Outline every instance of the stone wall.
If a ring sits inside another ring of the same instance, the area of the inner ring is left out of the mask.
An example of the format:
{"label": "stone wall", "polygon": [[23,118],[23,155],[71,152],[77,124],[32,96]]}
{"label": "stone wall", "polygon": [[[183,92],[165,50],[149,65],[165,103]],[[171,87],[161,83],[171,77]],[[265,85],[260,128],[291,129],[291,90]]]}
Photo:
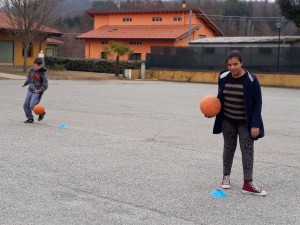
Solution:
{"label": "stone wall", "polygon": [[[145,79],[152,80],[175,81],[191,82],[208,83],[217,83],[218,73],[220,72],[212,71],[187,71],[169,70],[153,69],[149,69],[151,70],[146,70],[145,75]],[[263,86],[286,87],[300,87],[300,74],[274,74],[256,73],[257,76],[261,85]],[[140,79],[141,75],[140,74],[140,70],[131,70],[131,79]]]}

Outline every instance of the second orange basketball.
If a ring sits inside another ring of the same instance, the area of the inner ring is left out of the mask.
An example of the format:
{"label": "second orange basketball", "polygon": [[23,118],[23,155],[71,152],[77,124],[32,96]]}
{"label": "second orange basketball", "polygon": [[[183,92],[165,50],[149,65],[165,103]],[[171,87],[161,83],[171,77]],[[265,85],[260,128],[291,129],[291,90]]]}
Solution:
{"label": "second orange basketball", "polygon": [[45,110],[44,106],[42,104],[38,104],[34,106],[33,110],[36,115],[40,115],[44,114]]}
{"label": "second orange basketball", "polygon": [[203,97],[200,102],[200,109],[203,114],[208,117],[213,117],[217,115],[220,112],[221,108],[221,103],[219,99],[215,96],[208,95],[208,96]]}

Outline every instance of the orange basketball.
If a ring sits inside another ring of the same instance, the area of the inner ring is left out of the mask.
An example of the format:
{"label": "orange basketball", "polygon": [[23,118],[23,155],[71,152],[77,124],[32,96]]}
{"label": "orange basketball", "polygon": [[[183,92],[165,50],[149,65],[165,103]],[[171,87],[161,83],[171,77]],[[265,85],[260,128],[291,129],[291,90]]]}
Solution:
{"label": "orange basketball", "polygon": [[221,103],[219,99],[217,97],[208,95],[208,96],[203,97],[200,102],[200,109],[201,111],[205,116],[212,117],[216,116],[220,111],[221,109]]}
{"label": "orange basketball", "polygon": [[44,106],[42,104],[38,104],[36,105],[35,105],[33,109],[34,113],[38,115],[42,115],[45,111]]}

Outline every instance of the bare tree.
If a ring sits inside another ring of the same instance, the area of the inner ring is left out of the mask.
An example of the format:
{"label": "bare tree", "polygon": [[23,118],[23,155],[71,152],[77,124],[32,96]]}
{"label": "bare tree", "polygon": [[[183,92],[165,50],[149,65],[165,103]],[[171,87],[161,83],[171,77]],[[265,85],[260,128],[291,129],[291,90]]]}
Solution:
{"label": "bare tree", "polygon": [[268,36],[272,35],[272,31],[269,25],[268,25],[267,21],[256,21],[257,25],[255,27],[254,32],[254,36]]}
{"label": "bare tree", "polygon": [[58,4],[60,0],[0,0],[0,5],[2,6],[2,10],[7,16],[7,22],[10,26],[12,28],[8,30],[10,35],[17,39],[19,39],[22,43],[24,54],[23,71],[26,72],[28,52],[30,44],[37,40],[43,40],[57,32],[47,26],[53,21]]}

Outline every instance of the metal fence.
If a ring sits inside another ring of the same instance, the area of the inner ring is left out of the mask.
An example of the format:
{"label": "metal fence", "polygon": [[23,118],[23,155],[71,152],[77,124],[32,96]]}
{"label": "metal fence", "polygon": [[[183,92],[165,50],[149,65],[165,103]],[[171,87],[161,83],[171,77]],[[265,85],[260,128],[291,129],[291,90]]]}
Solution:
{"label": "metal fence", "polygon": [[146,68],[182,69],[183,70],[221,70],[226,69],[225,59],[227,54],[230,50],[237,49],[242,53],[244,66],[243,67],[255,72],[268,72],[291,73],[300,73],[300,47],[283,47],[279,48],[275,47],[241,47],[237,48],[229,47],[159,47],[153,46],[155,47],[151,47],[151,53],[148,53],[146,57]]}

